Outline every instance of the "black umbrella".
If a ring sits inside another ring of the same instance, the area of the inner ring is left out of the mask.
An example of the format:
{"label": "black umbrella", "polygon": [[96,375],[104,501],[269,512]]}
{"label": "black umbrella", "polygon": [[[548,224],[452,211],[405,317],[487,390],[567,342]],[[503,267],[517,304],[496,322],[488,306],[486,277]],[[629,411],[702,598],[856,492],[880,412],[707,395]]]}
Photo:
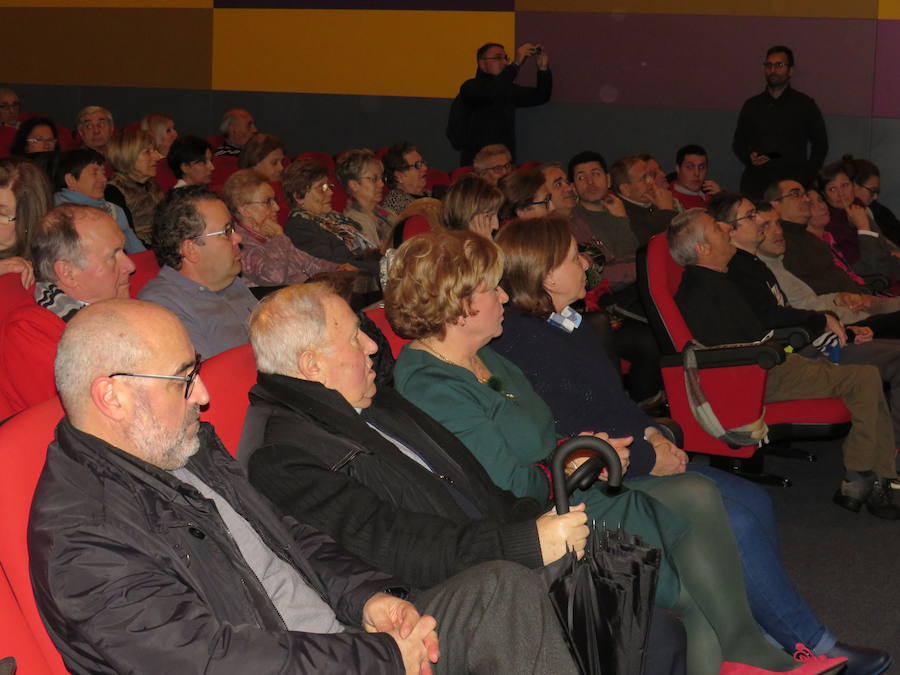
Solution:
{"label": "black umbrella", "polygon": [[[594,523],[583,558],[578,560],[573,551],[544,569],[550,585],[550,598],[564,627],[570,646],[584,675],[636,675],[642,672],[661,552],[643,545],[639,537],[627,534],[622,529],[612,530]],[[557,514],[569,512],[569,495],[576,488],[586,489],[594,482],[602,467],[606,466],[609,476],[604,490],[611,495],[622,491],[622,469],[618,456],[609,444],[593,436],[578,436],[558,447],[551,461],[551,467]],[[586,449],[597,452],[567,479],[564,470],[566,460],[573,452]]]}

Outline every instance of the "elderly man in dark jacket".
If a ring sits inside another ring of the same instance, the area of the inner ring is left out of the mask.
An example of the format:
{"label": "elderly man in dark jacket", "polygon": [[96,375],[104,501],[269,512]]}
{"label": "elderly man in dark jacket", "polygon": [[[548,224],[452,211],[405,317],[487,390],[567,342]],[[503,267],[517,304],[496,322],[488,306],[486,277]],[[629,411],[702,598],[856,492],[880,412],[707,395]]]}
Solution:
{"label": "elderly man in dark jacket", "polygon": [[[72,673],[155,672],[200,673],[429,673],[436,660],[435,672],[496,672],[496,663],[511,663],[515,672],[576,672],[542,588],[527,571],[509,563],[477,568],[416,596],[417,604],[435,614],[441,626],[440,652],[433,616],[422,616],[405,597],[410,590],[398,579],[373,569],[338,546],[331,538],[278,513],[248,482],[208,425],[198,423],[199,407],[209,399],[198,373],[199,361],[183,327],[168,310],[147,303],[119,300],[93,304],[69,323],[58,348],[56,382],[68,416],[60,423],[35,494],[29,527],[31,570],[37,603],[49,633]],[[503,629],[513,632],[508,641],[497,639]]]}
{"label": "elderly man in dark jacket", "polygon": [[[587,531],[582,507],[562,516],[546,512],[548,507],[499,489],[471,453],[450,432],[387,386],[376,390],[370,359],[377,347],[359,328],[357,317],[333,291],[318,283],[285,288],[263,300],[251,318],[251,340],[260,370],[258,383],[253,389],[238,456],[247,465],[251,482],[287,513],[327,533],[366,562],[419,586],[428,587],[485,560],[510,560],[534,568],[558,559],[567,548],[582,549]],[[650,673],[676,672],[683,644],[682,627],[661,613],[654,618]]]}

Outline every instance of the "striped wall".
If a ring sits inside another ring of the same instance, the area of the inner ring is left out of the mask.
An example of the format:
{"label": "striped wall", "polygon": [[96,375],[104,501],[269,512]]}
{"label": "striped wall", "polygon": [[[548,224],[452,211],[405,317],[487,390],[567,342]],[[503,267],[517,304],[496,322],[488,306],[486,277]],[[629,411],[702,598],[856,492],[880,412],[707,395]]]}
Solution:
{"label": "striped wall", "polygon": [[[484,41],[499,40],[511,51],[518,41],[541,41],[550,55],[556,83],[552,103],[519,113],[522,158],[560,158],[589,145],[611,156],[640,149],[654,152],[668,167],[677,146],[698,141],[710,149],[716,175],[734,185],[741,169],[729,148],[737,111],[745,98],[763,89],[762,63],[766,46],[781,42],[793,47],[797,57],[794,86],[816,98],[826,117],[834,158],[845,152],[876,158],[886,171],[887,195],[900,193],[900,113],[900,0],[733,0],[505,0],[14,0],[0,0],[5,52],[20,57],[0,76],[46,105],[41,109],[65,120],[75,112],[62,104],[70,100],[108,105],[124,123],[150,108],[169,110],[183,131],[212,132],[224,105],[248,105],[267,126],[293,142],[297,149],[339,150],[353,144],[380,145],[403,135],[426,147],[433,161],[451,167],[455,156],[442,136],[448,100],[474,69],[473,50]],[[526,83],[534,72],[527,66],[520,79]]]}

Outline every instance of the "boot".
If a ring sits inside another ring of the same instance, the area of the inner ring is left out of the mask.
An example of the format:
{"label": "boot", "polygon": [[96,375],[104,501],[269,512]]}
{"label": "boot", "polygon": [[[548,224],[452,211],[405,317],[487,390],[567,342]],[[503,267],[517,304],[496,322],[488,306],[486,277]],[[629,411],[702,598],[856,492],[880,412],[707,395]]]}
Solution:
{"label": "boot", "polygon": [[875,516],[883,519],[896,520],[900,519],[900,507],[893,503],[893,497],[892,490],[889,484],[889,479],[883,478],[876,478],[873,483],[872,488],[866,501],[866,506],[870,513]]}

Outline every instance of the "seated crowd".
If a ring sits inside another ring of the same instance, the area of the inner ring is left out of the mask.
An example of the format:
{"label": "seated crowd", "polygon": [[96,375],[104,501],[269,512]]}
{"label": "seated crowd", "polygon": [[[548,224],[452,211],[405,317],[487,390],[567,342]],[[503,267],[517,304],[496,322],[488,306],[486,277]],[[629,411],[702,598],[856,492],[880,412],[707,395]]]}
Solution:
{"label": "seated crowd", "polygon": [[[291,157],[280,137],[258,131],[248,110],[228,110],[215,137],[179,136],[171,117],[154,113],[118,131],[108,109],[90,105],[77,115],[74,135],[43,115],[24,116],[0,169],[0,275],[13,280],[22,297],[4,302],[0,325],[0,423],[58,394],[65,410],[34,496],[28,536],[34,594],[48,633],[72,673],[146,671],[213,672],[508,673],[579,673],[537,570],[586,545],[588,520],[615,522],[662,552],[645,673],[882,673],[892,662],[886,651],[842,643],[809,607],[781,565],[772,502],[759,485],[691,460],[654,419],[667,409],[659,353],[638,289],[637,250],[660,236],[685,272],[675,300],[693,336],[705,346],[758,341],[777,329],[800,325],[811,340],[768,372],[765,401],[837,397],[852,416],[835,505],[898,521],[896,439],[900,437],[900,251],[900,222],[879,200],[880,174],[873,162],[847,157],[824,168],[813,186],[788,177],[769,186],[760,202],[729,191],[708,176],[708,152],[693,142],[678,150],[668,177],[655,157],[638,153],[608,162],[598,150],[517,166],[504,145],[487,145],[455,176],[431,169],[413,143]],[[198,411],[211,400],[202,378],[203,361],[250,343],[258,371],[235,461]],[[569,514],[553,512],[546,463],[560,439],[588,434],[608,441],[620,458],[628,489],[613,497],[596,484],[576,491]],[[362,308],[383,312],[391,328],[382,334]],[[395,362],[385,339],[406,341]]]}

